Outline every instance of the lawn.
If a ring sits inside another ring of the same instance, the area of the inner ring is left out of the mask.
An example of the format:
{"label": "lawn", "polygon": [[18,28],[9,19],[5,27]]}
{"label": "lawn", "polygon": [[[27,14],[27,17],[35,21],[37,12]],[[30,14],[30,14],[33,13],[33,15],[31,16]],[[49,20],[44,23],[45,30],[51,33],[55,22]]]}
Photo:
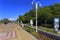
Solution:
{"label": "lawn", "polygon": [[54,34],[58,34],[53,30],[55,29],[43,27],[38,27],[38,29],[43,31],[48,32]]}
{"label": "lawn", "polygon": [[[33,28],[29,27],[25,27],[24,29],[28,32],[30,33],[38,39],[40,38],[38,37],[40,37],[38,32],[36,32]],[[57,34],[54,30],[54,29],[43,27],[38,27],[38,30],[43,30],[41,31],[48,32],[53,34]]]}
{"label": "lawn", "polygon": [[26,31],[30,33],[38,39],[39,37],[39,36],[38,32],[34,32],[36,31],[32,28],[30,27],[25,28]]}

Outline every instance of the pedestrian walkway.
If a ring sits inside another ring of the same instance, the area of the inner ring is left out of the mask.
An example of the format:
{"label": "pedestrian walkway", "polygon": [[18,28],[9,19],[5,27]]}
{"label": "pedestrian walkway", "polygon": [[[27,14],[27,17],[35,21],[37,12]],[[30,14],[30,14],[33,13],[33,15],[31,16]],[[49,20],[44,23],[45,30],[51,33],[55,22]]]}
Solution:
{"label": "pedestrian walkway", "polygon": [[12,40],[38,40],[36,38],[29,33],[22,29],[19,25],[15,24],[16,30],[15,28],[17,35],[18,36],[14,39]]}
{"label": "pedestrian walkway", "polygon": [[[20,26],[14,23],[10,23],[6,25],[3,25],[4,26],[0,25],[1,29],[0,31],[2,32],[3,31],[3,33],[0,33],[0,34],[4,34],[4,35],[0,35],[0,40],[38,40],[33,36],[30,33],[26,32],[24,29],[21,28]],[[2,27],[1,26],[2,26]],[[4,29],[5,28],[5,29]]]}

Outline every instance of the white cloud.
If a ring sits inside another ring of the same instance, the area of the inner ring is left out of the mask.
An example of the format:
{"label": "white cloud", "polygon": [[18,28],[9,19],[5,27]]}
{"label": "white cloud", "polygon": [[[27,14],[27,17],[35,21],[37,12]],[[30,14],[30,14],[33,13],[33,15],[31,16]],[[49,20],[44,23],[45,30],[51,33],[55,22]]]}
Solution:
{"label": "white cloud", "polygon": [[17,18],[9,18],[9,20],[13,21],[17,20]]}

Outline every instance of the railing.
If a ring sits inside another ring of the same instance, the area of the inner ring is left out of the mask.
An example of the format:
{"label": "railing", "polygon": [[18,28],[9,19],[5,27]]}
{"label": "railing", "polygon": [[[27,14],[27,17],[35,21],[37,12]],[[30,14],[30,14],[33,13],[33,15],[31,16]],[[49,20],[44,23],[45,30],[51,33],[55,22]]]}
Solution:
{"label": "railing", "polygon": [[40,40],[60,40],[60,36],[55,35],[47,32],[44,32],[40,30],[38,30],[39,36],[40,36]]}

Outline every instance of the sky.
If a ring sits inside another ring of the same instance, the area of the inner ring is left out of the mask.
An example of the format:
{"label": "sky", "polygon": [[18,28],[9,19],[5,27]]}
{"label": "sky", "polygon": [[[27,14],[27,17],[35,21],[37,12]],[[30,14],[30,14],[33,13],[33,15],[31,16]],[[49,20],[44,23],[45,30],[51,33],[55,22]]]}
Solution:
{"label": "sky", "polygon": [[[11,20],[16,20],[17,19],[19,15],[24,15],[26,11],[27,13],[32,7],[32,3],[31,5],[32,1],[33,0],[0,0],[0,20],[4,18],[7,18]],[[60,3],[60,0],[36,0],[41,3],[42,7],[45,6],[47,6],[52,5],[56,3]]]}

